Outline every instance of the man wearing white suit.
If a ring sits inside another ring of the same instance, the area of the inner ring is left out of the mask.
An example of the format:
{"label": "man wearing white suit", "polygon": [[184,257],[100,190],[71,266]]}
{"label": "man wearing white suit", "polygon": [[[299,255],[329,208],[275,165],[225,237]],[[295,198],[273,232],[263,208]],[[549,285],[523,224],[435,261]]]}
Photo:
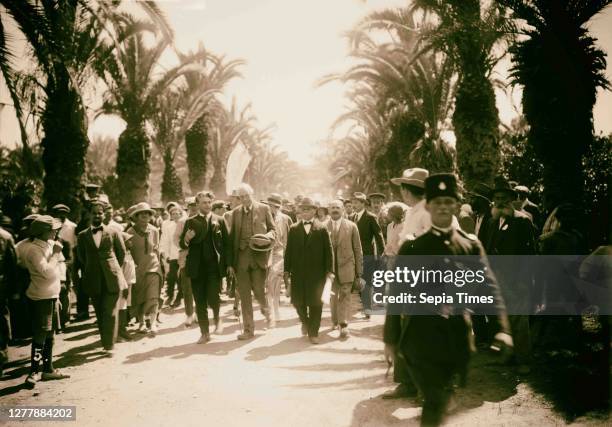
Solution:
{"label": "man wearing white suit", "polygon": [[331,239],[334,256],[334,269],[335,277],[332,287],[333,292],[330,303],[334,328],[339,327],[340,331],[340,338],[347,338],[349,334],[348,327],[348,320],[350,316],[351,298],[351,291],[354,285],[359,289],[361,277],[363,273],[363,253],[358,228],[355,223],[343,217],[344,209],[342,200],[334,200],[329,205],[331,219],[327,224]]}

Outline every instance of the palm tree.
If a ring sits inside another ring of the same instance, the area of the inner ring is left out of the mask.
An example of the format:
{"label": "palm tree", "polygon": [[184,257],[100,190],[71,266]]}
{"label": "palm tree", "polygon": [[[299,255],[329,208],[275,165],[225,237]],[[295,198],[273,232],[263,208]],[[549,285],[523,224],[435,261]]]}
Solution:
{"label": "palm tree", "polygon": [[572,202],[582,206],[585,181],[583,159],[593,141],[593,108],[596,98],[596,92],[599,87],[610,88],[605,76],[606,63],[605,53],[596,46],[596,40],[590,36],[585,25],[591,18],[610,4],[610,0],[589,1],[567,0],[550,1],[534,0],[527,1],[499,0],[514,12],[514,16],[527,22],[520,33],[525,37],[510,47],[513,61],[512,77],[515,83],[523,86],[523,111],[529,127],[528,138],[543,165],[544,198],[549,209],[563,202]]}
{"label": "palm tree", "polygon": [[[224,56],[216,56],[205,51],[204,46],[200,44],[196,52],[185,55],[178,54],[182,62],[189,62],[191,57],[195,55],[202,59],[198,62],[205,68],[201,71],[196,71],[185,74],[187,85],[186,89],[194,96],[204,91],[215,90],[221,91],[228,82],[235,78],[243,76],[237,69],[246,63],[242,60],[235,60],[225,61]],[[192,194],[205,188],[206,183],[208,134],[210,125],[208,116],[205,109],[185,134],[185,138],[189,183]]]}
{"label": "palm tree", "polygon": [[[0,2],[28,42],[40,79],[34,79],[44,95],[40,112],[36,110],[44,135],[41,142],[42,150],[42,160],[45,170],[43,199],[48,206],[61,202],[68,205],[78,214],[82,180],[85,169],[85,157],[88,145],[86,109],[82,103],[81,89],[90,77],[89,71],[92,60],[102,52],[100,42],[105,30],[101,17],[113,12],[116,3],[95,8],[86,1],[1,0]],[[23,143],[27,146],[27,135],[25,129],[24,113],[15,86],[15,74],[10,68],[11,54],[8,50],[3,26],[0,21],[0,67],[7,83],[20,124]]]}
{"label": "palm tree", "polygon": [[436,51],[445,53],[452,62],[458,74],[458,84],[452,121],[456,142],[458,168],[467,188],[471,188],[477,183],[482,182],[491,184],[499,169],[500,160],[499,149],[499,120],[493,84],[490,74],[493,67],[499,58],[495,57],[493,47],[507,34],[508,22],[505,11],[497,3],[478,0],[414,0],[414,8],[433,14],[426,19],[421,32],[420,52]]}
{"label": "palm tree", "polygon": [[[151,151],[149,138],[146,131],[145,124],[155,113],[160,103],[160,97],[177,79],[190,71],[202,69],[194,64],[198,58],[194,56],[191,62],[185,62],[166,71],[159,73],[158,60],[170,46],[171,40],[166,36],[160,36],[158,28],[147,22],[139,21],[127,14],[121,14],[114,22],[120,45],[118,49],[109,49],[109,54],[97,63],[97,71],[108,87],[101,113],[119,115],[126,123],[126,129],[120,134],[116,169],[122,205],[127,206],[148,198]],[[144,40],[144,31],[155,36],[155,44],[149,48]]]}
{"label": "palm tree", "polygon": [[231,153],[236,146],[252,127],[256,121],[255,116],[250,112],[251,104],[248,104],[241,109],[237,106],[235,97],[229,109],[225,108],[222,104],[214,101],[211,102],[211,121],[212,125],[209,149],[209,154],[214,170],[209,187],[215,194],[220,195],[225,194],[225,182],[227,163],[229,157]]}

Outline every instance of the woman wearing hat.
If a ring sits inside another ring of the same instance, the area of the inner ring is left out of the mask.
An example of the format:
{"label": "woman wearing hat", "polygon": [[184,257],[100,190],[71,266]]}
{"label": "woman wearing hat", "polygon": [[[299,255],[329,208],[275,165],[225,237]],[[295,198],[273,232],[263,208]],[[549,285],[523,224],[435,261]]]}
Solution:
{"label": "woman wearing hat", "polygon": [[[36,218],[30,225],[30,236],[29,243],[21,249],[20,262],[29,271],[30,281],[26,294],[30,303],[30,311],[32,319],[32,343],[30,372],[26,380],[26,385],[32,389],[39,380],[52,380],[68,378],[68,375],[64,375],[55,370],[52,363],[54,339],[54,331],[59,329],[58,302],[61,287],[60,280],[60,263],[63,262],[62,246],[54,241],[62,224],[50,216],[44,215]],[[39,373],[42,360],[42,375]]]}
{"label": "woman wearing hat", "polygon": [[162,278],[161,264],[159,258],[159,230],[149,223],[155,213],[146,202],[141,202],[134,206],[131,215],[134,225],[126,232],[133,235],[131,253],[136,265],[136,282],[132,290],[132,309],[140,322],[139,332],[147,332],[154,336],[157,332],[156,319],[157,315]]}

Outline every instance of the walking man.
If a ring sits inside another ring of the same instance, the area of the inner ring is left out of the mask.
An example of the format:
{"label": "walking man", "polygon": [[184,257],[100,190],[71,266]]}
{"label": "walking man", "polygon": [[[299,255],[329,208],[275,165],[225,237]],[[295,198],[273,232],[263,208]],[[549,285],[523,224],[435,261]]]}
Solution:
{"label": "walking man", "polygon": [[253,189],[247,184],[243,183],[236,189],[242,205],[232,211],[229,222],[230,235],[227,256],[228,267],[227,271],[228,277],[237,279],[241,303],[244,327],[244,332],[238,336],[238,340],[247,340],[254,337],[254,327],[252,297],[252,292],[257,301],[269,327],[271,323],[270,313],[265,294],[265,283],[270,253],[269,251],[258,251],[251,249],[250,242],[253,237],[260,239],[265,238],[272,242],[276,239],[275,224],[268,206],[253,200]]}
{"label": "walking man", "polygon": [[333,266],[333,254],[329,232],[322,223],[313,220],[316,210],[316,205],[310,198],[304,197],[300,204],[301,220],[290,228],[284,262],[284,279],[286,284],[291,283],[291,301],[295,308],[302,324],[302,336],[308,336],[312,344],[319,344],[318,332],[320,325],[323,305],[322,296],[326,280],[334,281]]}
{"label": "walking man", "polygon": [[113,229],[103,224],[105,204],[98,202],[93,202],[91,209],[91,227],[80,232],[77,239],[77,255],[82,267],[82,282],[85,291],[92,300],[103,347],[107,355],[111,357],[118,330],[118,302],[120,294],[127,286],[121,268],[125,255],[125,246],[121,235]]}
{"label": "walking man", "polygon": [[228,239],[226,229],[223,218],[211,212],[214,195],[211,191],[204,191],[197,194],[196,198],[199,208],[199,212],[186,220],[180,239],[180,247],[188,250],[186,261],[186,272],[190,279],[201,336],[197,344],[203,344],[210,341],[208,310],[208,305],[212,308],[215,325],[215,334],[221,334],[223,330],[222,322],[219,314],[221,282],[226,270],[225,257],[225,246]]}
{"label": "walking man", "polygon": [[334,329],[339,327],[339,338],[345,338],[349,337],[348,321],[350,317],[351,299],[351,291],[353,287],[359,288],[363,270],[363,256],[359,234],[356,224],[344,218],[344,207],[341,200],[335,200],[330,203],[330,220],[327,225],[331,238],[333,252],[335,277],[332,288],[332,294],[330,303],[333,325]]}

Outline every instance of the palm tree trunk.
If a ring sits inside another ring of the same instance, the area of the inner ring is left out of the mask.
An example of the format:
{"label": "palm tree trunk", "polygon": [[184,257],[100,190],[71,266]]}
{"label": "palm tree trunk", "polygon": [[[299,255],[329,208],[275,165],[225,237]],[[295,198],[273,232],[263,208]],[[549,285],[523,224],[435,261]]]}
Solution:
{"label": "palm tree trunk", "polygon": [[174,165],[172,153],[170,148],[166,148],[163,159],[164,159],[164,171],[161,192],[162,201],[165,204],[171,201],[179,201],[183,199],[183,194],[182,183]]}
{"label": "palm tree trunk", "polygon": [[206,185],[207,152],[208,136],[206,116],[202,115],[194,124],[185,135],[185,144],[187,156],[187,160],[189,179],[189,185],[193,194],[203,190]]}
{"label": "palm tree trunk", "polygon": [[43,149],[42,160],[45,172],[43,180],[44,186],[43,198],[47,208],[59,203],[67,204],[76,218],[79,214],[81,196],[83,188],[82,180],[85,169],[85,157],[89,143],[86,126],[86,118],[78,92],[71,87],[68,76],[58,72],[52,87],[47,87],[47,100],[41,122],[44,134],[41,144]]}
{"label": "palm tree trunk", "polygon": [[494,178],[499,171],[500,160],[499,147],[499,121],[498,112],[495,102],[495,95],[492,84],[487,75],[487,68],[483,60],[480,64],[472,58],[467,58],[462,64],[462,73],[457,89],[455,110],[452,119],[456,139],[457,161],[459,171],[467,189],[471,189],[477,183],[492,184]]}
{"label": "palm tree trunk", "polygon": [[225,180],[226,170],[225,165],[220,164],[216,165],[210,183],[210,188],[219,199],[225,196],[226,190],[225,186],[226,184]]}
{"label": "palm tree trunk", "polygon": [[118,150],[116,169],[118,180],[119,192],[121,196],[121,205],[126,208],[138,202],[147,201],[149,189],[150,161],[151,153],[150,142],[145,132],[144,125],[141,121],[136,121],[132,122],[128,122],[126,128],[119,137]]}

